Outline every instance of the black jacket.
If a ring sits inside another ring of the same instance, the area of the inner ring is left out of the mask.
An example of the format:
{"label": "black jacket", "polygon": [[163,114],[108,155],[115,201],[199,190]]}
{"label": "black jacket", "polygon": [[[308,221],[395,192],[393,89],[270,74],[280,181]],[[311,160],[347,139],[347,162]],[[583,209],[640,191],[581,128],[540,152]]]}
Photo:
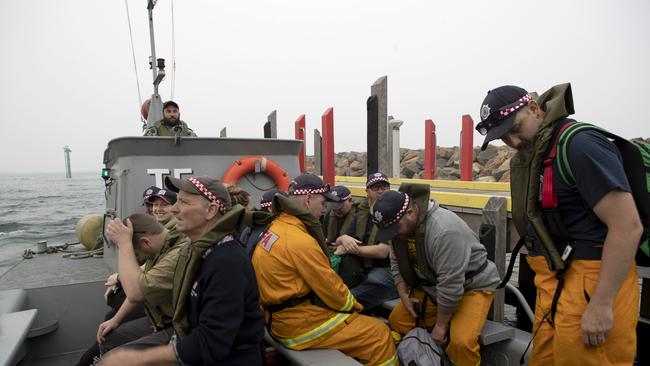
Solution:
{"label": "black jacket", "polygon": [[193,365],[261,365],[264,330],[264,317],[259,305],[259,293],[253,268],[244,248],[238,241],[230,239],[216,245],[206,252],[204,261],[190,293],[188,317],[191,332],[176,344],[177,354],[184,364]]}

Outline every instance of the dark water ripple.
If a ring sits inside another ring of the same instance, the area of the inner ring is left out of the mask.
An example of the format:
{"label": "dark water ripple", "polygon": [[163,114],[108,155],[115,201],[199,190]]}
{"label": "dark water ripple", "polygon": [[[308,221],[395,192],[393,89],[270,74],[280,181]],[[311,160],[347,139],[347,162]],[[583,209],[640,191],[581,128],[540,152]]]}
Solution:
{"label": "dark water ripple", "polygon": [[0,175],[0,267],[10,265],[19,259],[23,250],[32,246],[38,241],[46,240],[52,245],[76,241],[75,228],[80,218],[87,214],[104,212],[104,187],[98,173],[73,173],[73,179],[66,179],[63,173],[41,173],[21,175]]}

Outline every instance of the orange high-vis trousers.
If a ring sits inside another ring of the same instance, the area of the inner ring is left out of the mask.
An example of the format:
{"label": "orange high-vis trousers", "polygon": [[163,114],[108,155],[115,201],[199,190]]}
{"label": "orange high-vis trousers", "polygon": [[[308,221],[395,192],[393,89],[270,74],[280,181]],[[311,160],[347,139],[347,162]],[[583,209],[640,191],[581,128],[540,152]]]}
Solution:
{"label": "orange high-vis trousers", "polygon": [[[475,366],[480,364],[480,350],[478,339],[483,327],[495,293],[491,291],[470,291],[465,293],[461,299],[455,312],[450,321],[450,341],[446,351],[447,355],[454,365],[467,366]],[[400,301],[390,314],[389,321],[391,328],[403,335],[416,326],[416,320],[408,312]],[[436,321],[436,315],[437,309],[435,303],[427,298],[424,321],[426,327],[433,327]],[[419,299],[422,303],[424,296],[424,291],[420,289],[413,289],[410,297]]]}
{"label": "orange high-vis trousers", "polygon": [[366,365],[371,366],[398,366],[399,364],[395,347],[395,342],[388,327],[380,320],[376,318],[353,313],[345,320],[344,324],[339,325],[333,330],[309,342],[293,348],[298,350],[327,348],[336,349]]}
{"label": "orange high-vis trousers", "polygon": [[551,305],[557,282],[554,272],[550,271],[543,256],[528,256],[527,262],[535,273],[535,285],[537,289],[535,312],[533,347],[530,362],[531,366],[546,365],[566,366],[573,365],[632,365],[636,351],[636,327],[638,319],[639,292],[636,265],[632,265],[615,299],[613,307],[613,327],[604,344],[594,347],[586,346],[581,340],[581,317],[596,286],[600,271],[600,260],[576,260],[572,261],[565,275],[565,284],[560,296],[555,317],[555,329],[549,321]]}

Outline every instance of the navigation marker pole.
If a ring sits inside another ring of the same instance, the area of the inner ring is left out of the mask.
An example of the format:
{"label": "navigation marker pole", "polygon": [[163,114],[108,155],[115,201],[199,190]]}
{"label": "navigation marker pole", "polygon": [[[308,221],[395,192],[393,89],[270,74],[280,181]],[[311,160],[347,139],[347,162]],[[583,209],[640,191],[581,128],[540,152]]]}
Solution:
{"label": "navigation marker pole", "polygon": [[65,164],[66,174],[66,178],[71,178],[71,173],[70,154],[71,150],[67,144],[63,149],[64,151]]}

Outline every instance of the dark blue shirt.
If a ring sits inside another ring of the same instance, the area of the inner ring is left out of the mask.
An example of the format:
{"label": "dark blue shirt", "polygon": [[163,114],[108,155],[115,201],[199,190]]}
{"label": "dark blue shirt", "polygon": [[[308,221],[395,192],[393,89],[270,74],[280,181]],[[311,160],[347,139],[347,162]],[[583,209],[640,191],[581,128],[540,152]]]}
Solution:
{"label": "dark blue shirt", "polygon": [[594,206],[607,194],[612,191],[619,191],[632,192],[624,171],[621,156],[616,146],[608,138],[593,130],[577,132],[569,142],[568,151],[568,161],[575,180],[575,184],[569,185],[565,184],[558,172],[557,166],[559,157],[555,160],[554,173],[554,182],[558,200],[558,211],[568,233],[578,246],[590,246],[594,244],[603,244],[607,234],[607,227],[593,212]]}

